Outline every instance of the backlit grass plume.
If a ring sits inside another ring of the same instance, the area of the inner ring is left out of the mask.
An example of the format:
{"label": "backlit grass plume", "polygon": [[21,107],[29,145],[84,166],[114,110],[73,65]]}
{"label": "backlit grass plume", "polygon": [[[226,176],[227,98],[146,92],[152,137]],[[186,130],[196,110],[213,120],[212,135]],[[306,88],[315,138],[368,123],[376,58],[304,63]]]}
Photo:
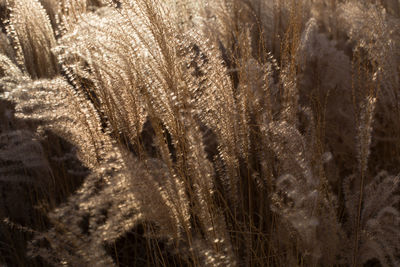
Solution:
{"label": "backlit grass plume", "polygon": [[336,1],[220,0],[216,1],[100,0],[0,0],[0,16],[3,20],[0,51],[0,226],[0,263],[6,266],[398,266],[400,261],[399,168],[400,164],[398,108],[400,37],[400,4],[396,1]]}

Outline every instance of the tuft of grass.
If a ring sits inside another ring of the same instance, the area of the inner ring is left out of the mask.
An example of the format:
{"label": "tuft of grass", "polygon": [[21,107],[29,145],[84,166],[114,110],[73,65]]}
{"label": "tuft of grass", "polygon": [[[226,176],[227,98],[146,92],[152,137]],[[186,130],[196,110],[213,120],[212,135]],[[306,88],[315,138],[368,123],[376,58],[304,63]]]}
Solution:
{"label": "tuft of grass", "polygon": [[400,7],[398,1],[264,0],[168,1],[150,0],[0,0],[1,33],[0,40],[0,237],[0,263],[9,266],[372,266],[398,266],[400,262],[399,121],[398,90],[400,83]]}

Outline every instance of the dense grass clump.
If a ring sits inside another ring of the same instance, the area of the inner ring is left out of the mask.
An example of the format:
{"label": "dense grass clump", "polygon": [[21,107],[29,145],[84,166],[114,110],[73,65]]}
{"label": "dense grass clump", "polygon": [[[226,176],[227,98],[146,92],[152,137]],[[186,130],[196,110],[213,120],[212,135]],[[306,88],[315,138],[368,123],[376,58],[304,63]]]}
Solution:
{"label": "dense grass clump", "polygon": [[400,261],[400,2],[396,0],[163,0],[0,0],[1,29],[0,44],[0,265],[11,266],[400,266]]}

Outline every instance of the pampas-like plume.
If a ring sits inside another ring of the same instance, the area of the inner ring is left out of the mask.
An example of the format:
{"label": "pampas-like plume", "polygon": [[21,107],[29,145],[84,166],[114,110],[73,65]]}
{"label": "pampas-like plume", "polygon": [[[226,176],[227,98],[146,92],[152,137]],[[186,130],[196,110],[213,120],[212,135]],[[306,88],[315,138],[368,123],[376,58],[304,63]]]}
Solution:
{"label": "pampas-like plume", "polygon": [[66,139],[79,148],[80,159],[86,166],[91,167],[95,165],[104,155],[102,155],[104,147],[110,146],[110,141],[105,138],[101,131],[101,125],[96,112],[90,102],[86,100],[81,96],[62,78],[57,78],[52,80],[26,81],[8,89],[8,95],[7,99],[16,103],[16,116],[23,119],[33,120],[41,123],[43,129],[48,129],[53,131]]}
{"label": "pampas-like plume", "polygon": [[399,37],[398,5],[396,1],[365,1],[304,1],[220,0],[216,1],[104,0],[6,0],[7,10],[0,8],[0,17],[8,19],[0,41],[0,147],[1,218],[10,218],[0,230],[0,264],[31,266],[42,264],[76,266],[340,266],[370,264],[377,261],[383,266],[398,266],[399,237],[399,178],[388,173],[400,173],[398,85]]}
{"label": "pampas-like plume", "polygon": [[[286,122],[280,123],[270,123],[268,129],[270,138],[270,143],[273,144],[271,148],[278,158],[282,166],[282,174],[275,180],[276,188],[276,194],[272,197],[273,201],[273,210],[282,216],[301,236],[301,240],[304,242],[303,246],[308,248],[307,249],[316,260],[320,255],[319,248],[316,244],[317,239],[316,232],[319,220],[316,214],[319,196],[318,188],[319,182],[316,178],[314,178],[306,158],[304,140],[298,132]],[[297,177],[293,176],[294,173]]]}
{"label": "pampas-like plume", "polygon": [[16,62],[20,68],[30,74],[32,78],[50,78],[56,75],[58,71],[55,57],[51,54],[51,49],[55,46],[56,42],[51,24],[47,14],[38,0],[17,1],[11,0],[7,0],[7,5],[10,10],[10,16],[6,27],[8,35],[15,51]]}
{"label": "pampas-like plume", "polygon": [[[376,176],[374,180],[365,186],[363,194],[364,196],[361,210],[359,211],[354,205],[360,197],[360,191],[357,186],[352,190],[351,183],[355,180],[352,176],[345,180],[344,189],[347,210],[349,213],[349,217],[347,226],[351,239],[357,238],[359,248],[355,256],[357,264],[364,264],[369,260],[374,259],[378,259],[382,266],[396,266],[400,263],[396,255],[399,249],[400,235],[399,231],[400,223],[399,211],[396,207],[399,203],[399,178],[396,176],[392,176],[383,171]],[[352,223],[358,219],[359,217],[359,232],[357,233]]]}

